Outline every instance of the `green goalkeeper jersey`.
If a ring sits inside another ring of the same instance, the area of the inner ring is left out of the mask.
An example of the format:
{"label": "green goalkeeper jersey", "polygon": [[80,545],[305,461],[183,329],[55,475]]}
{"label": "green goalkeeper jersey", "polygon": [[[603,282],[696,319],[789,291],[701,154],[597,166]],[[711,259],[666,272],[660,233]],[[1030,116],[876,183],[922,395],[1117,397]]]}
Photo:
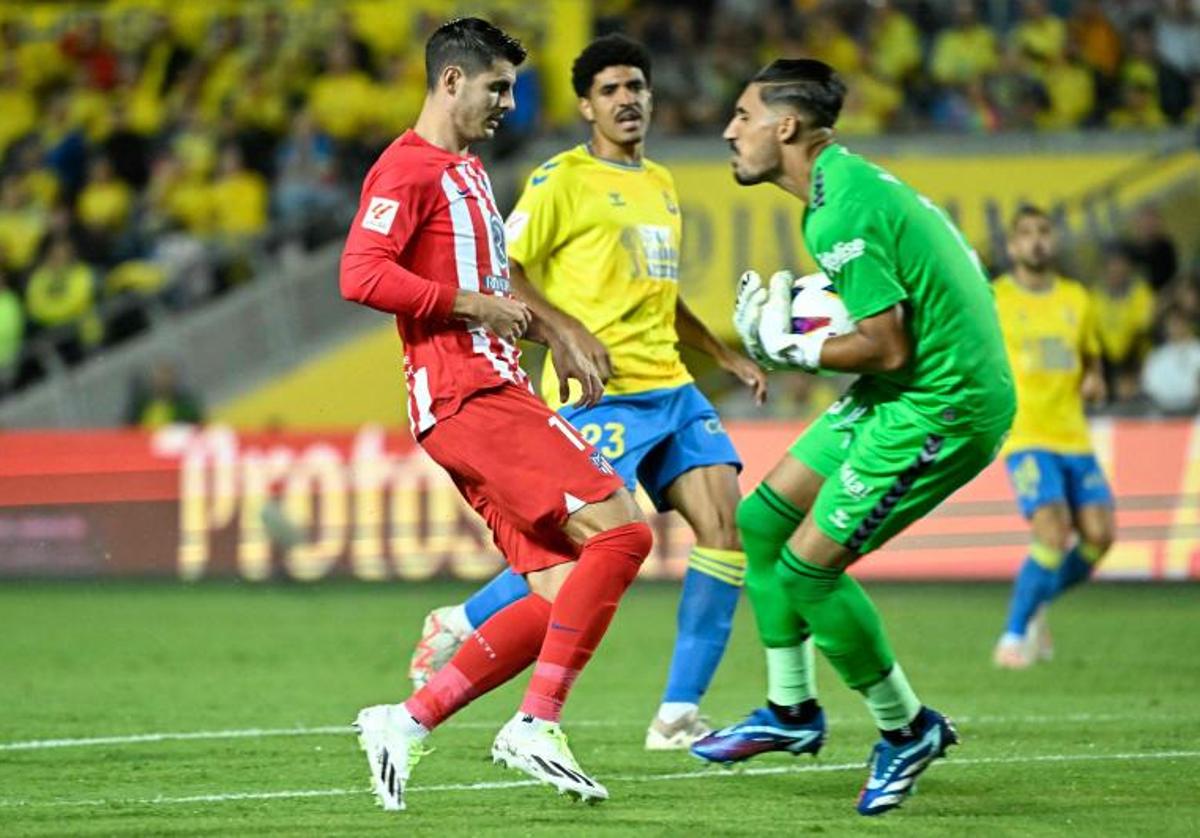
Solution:
{"label": "green goalkeeper jersey", "polygon": [[864,374],[853,388],[857,397],[877,404],[892,403],[907,409],[912,422],[931,431],[958,434],[997,430],[1010,425],[1015,411],[1015,393],[991,287],[980,261],[948,216],[936,205],[891,174],[835,143],[821,152],[813,165],[810,198],[802,220],[806,247],[834,285],[854,321],[863,320],[902,302],[912,347],[911,361],[900,371]]}

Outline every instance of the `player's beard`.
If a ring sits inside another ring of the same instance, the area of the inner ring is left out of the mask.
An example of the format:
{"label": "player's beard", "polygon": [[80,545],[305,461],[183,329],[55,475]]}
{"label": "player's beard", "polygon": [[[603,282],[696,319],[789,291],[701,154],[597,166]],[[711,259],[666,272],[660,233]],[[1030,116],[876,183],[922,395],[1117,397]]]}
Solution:
{"label": "player's beard", "polygon": [[1051,256],[1048,252],[1035,250],[1027,255],[1018,259],[1018,261],[1022,268],[1034,273],[1042,273],[1048,270],[1053,262]]}
{"label": "player's beard", "polygon": [[733,169],[735,179],[738,184],[744,186],[754,185],[766,182],[773,182],[776,178],[779,171],[779,167],[774,167],[766,168],[756,172],[747,171],[735,165]]}
{"label": "player's beard", "polygon": [[782,160],[777,156],[774,162],[765,164],[756,169],[749,168],[747,158],[742,155],[739,150],[735,149],[732,165],[735,180],[739,185],[748,186],[768,182],[775,182],[782,170]]}

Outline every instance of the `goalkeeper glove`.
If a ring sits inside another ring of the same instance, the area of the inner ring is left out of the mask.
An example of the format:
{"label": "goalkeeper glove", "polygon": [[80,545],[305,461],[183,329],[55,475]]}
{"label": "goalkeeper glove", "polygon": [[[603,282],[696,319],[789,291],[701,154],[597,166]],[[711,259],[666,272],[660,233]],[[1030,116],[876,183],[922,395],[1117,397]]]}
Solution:
{"label": "goalkeeper glove", "polygon": [[821,351],[826,340],[836,334],[832,328],[826,328],[800,335],[792,333],[792,317],[791,308],[794,277],[790,271],[778,271],[771,277],[766,302],[762,305],[758,323],[758,342],[761,350],[774,366],[791,367],[813,372],[819,368]]}
{"label": "goalkeeper glove", "polygon": [[748,355],[761,366],[768,369],[772,368],[759,339],[759,321],[763,307],[767,299],[767,292],[758,273],[751,270],[743,273],[739,281],[733,318],[734,325]]}

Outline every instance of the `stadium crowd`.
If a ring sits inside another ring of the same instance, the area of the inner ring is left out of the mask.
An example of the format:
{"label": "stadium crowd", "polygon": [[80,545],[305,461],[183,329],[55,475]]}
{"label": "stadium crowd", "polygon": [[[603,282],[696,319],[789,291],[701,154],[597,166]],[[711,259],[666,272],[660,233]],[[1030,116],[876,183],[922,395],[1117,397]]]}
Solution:
{"label": "stadium crowd", "polygon": [[[281,246],[310,247],[342,235],[360,176],[384,144],[410,124],[421,105],[425,80],[418,45],[439,17],[418,15],[410,39],[389,41],[365,18],[336,3],[243,3],[230,14],[202,10],[204,5],[143,2],[0,5],[0,312],[0,394],[36,379],[58,363],[72,364],[135,333],[161,313],[192,307],[254,276]],[[839,128],[849,135],[925,130],[969,132],[1082,128],[1143,129],[1200,122],[1200,18],[1194,0],[1110,0],[987,2],[940,0],[693,0],[686,2],[597,1],[597,31],[622,30],[648,43],[655,57],[656,134],[711,133],[725,121],[735,90],[768,56],[804,54],[823,59],[845,72],[851,92]],[[1106,249],[1104,275],[1095,282],[1115,400],[1134,404],[1150,393],[1165,409],[1193,409],[1200,392],[1159,398],[1161,370],[1198,362],[1199,280],[1151,208],[1132,220],[1128,239]],[[507,122],[498,147],[508,153],[531,135],[557,130],[539,110],[539,66],[534,62],[518,77],[518,110]]]}

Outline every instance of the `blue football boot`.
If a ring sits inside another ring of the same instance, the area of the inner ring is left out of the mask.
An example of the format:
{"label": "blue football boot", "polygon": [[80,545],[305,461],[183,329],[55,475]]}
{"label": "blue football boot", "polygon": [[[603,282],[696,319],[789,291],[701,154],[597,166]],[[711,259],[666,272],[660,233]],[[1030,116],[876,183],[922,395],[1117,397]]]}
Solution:
{"label": "blue football boot", "polygon": [[948,718],[929,708],[923,708],[917,718],[919,728],[923,731],[916,740],[895,746],[884,739],[876,744],[870,756],[868,778],[859,795],[857,810],[860,814],[870,816],[881,814],[899,806],[913,790],[917,779],[935,760],[943,756],[951,745],[959,744],[960,739],[952,723]]}
{"label": "blue football boot", "polygon": [[805,753],[816,755],[824,744],[826,733],[826,723],[823,711],[819,711],[811,722],[799,725],[788,724],[781,721],[769,707],[763,707],[755,710],[743,721],[713,732],[691,745],[691,754],[708,761],[725,764],[739,762],[766,752],[779,751],[799,755]]}

